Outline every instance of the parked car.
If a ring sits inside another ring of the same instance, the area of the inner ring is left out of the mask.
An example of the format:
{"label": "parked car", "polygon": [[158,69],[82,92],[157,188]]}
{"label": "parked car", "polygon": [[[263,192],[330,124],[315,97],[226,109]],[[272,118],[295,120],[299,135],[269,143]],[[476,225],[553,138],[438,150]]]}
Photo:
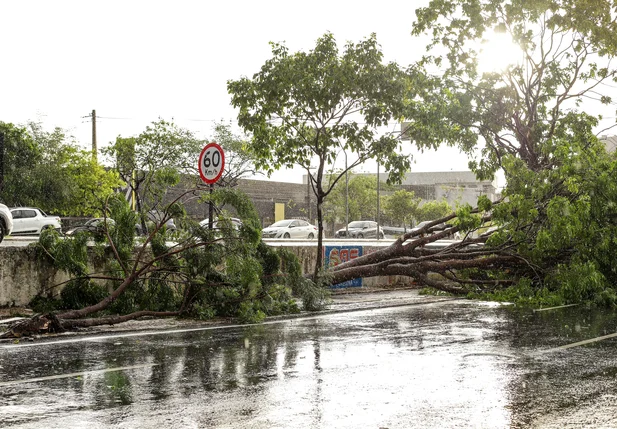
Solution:
{"label": "parked car", "polygon": [[304,220],[294,219],[284,219],[286,220],[281,220],[267,227],[262,230],[262,238],[297,238],[306,239],[304,238],[312,239],[318,236],[318,228]]}
{"label": "parked car", "polygon": [[13,229],[13,218],[11,212],[6,205],[0,203],[0,242],[7,236],[11,234]]}
{"label": "parked car", "polygon": [[93,234],[104,234],[104,223],[106,219],[108,226],[114,225],[115,221],[110,218],[92,218],[87,221],[82,225],[77,226],[66,231],[66,235],[72,235],[78,232],[89,232]]}
{"label": "parked car", "polygon": [[50,216],[45,213],[41,209],[29,207],[17,207],[15,208],[10,208],[13,220],[13,235],[22,234],[40,234],[42,230],[50,228],[57,230],[59,233],[61,230],[61,221],[59,216]]}
{"label": "parked car", "polygon": [[[136,231],[137,235],[145,235],[154,228],[154,225],[159,223],[163,218],[165,214],[163,212],[155,210],[150,210],[147,214],[146,226],[149,231],[144,231],[141,222],[136,223]],[[175,223],[173,218],[170,218],[165,221],[164,227],[165,226],[167,232],[172,232],[177,230]]]}
{"label": "parked car", "polygon": [[[348,224],[346,228],[339,229],[335,234],[335,237],[340,238],[347,238],[347,230],[349,233],[349,238],[356,238],[360,239],[365,238],[377,238],[377,222],[373,221],[353,221]],[[384,238],[384,234],[383,229],[379,226],[379,238],[382,239]]]}
{"label": "parked car", "polygon": [[[223,220],[219,221],[218,217],[213,218],[213,229],[219,229],[224,227],[224,222],[230,221],[231,227],[238,231],[242,225],[242,221],[237,218],[227,218]],[[199,222],[201,227],[208,227],[209,223],[209,217]]]}

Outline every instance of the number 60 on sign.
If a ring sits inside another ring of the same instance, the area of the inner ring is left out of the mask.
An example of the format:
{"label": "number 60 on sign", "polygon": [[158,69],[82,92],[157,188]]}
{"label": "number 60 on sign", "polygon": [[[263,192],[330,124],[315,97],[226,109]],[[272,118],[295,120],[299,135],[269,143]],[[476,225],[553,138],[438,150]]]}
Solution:
{"label": "number 60 on sign", "polygon": [[208,143],[203,149],[200,154],[198,167],[201,178],[206,184],[213,184],[219,180],[224,170],[225,160],[223,149],[216,143]]}

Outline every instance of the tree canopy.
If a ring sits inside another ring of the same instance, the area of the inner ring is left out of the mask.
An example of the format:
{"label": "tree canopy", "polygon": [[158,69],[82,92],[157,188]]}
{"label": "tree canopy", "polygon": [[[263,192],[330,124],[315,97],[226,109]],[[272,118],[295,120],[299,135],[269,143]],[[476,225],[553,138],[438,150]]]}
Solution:
{"label": "tree canopy", "polygon": [[158,120],[147,126],[145,130],[136,137],[117,137],[115,142],[102,151],[113,161],[116,169],[126,183],[133,198],[138,212],[144,212],[162,207],[164,197],[169,188],[178,184],[183,173],[197,175],[197,161],[203,142],[194,137],[191,132],[165,120]]}
{"label": "tree canopy", "polygon": [[4,179],[1,194],[3,202],[11,206],[35,206],[56,214],[80,216],[100,214],[106,198],[114,192],[122,183],[117,174],[107,170],[93,158],[91,152],[83,150],[58,127],[52,132],[45,131],[40,124],[30,122],[24,127],[0,122],[0,132],[5,134],[4,155]]}
{"label": "tree canopy", "polygon": [[[228,82],[228,90],[232,97],[232,105],[239,109],[238,124],[252,136],[249,148],[255,154],[258,167],[269,173],[281,167],[299,166],[304,169],[316,197],[319,234],[316,274],[321,265],[321,244],[323,228],[322,204],[344,173],[371,158],[381,162],[391,174],[391,180],[399,180],[410,165],[410,159],[400,153],[400,141],[397,134],[383,131],[382,127],[399,118],[403,110],[407,78],[399,66],[393,63],[383,64],[383,56],[374,34],[359,43],[347,43],[341,54],[332,34],[326,33],[316,41],[315,48],[308,52],[289,53],[285,45],[272,43],[272,56],[252,78],[242,78]],[[343,155],[353,157],[335,179],[327,182],[328,170]]]}

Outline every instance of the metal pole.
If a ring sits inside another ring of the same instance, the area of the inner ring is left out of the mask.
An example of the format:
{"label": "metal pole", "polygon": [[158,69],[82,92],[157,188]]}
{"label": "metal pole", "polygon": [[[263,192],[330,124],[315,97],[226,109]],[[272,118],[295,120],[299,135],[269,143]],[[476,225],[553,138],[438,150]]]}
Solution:
{"label": "metal pole", "polygon": [[378,241],[380,238],[380,186],[380,176],[379,172],[380,166],[378,161],[377,166],[377,214],[376,218],[377,226],[377,230],[376,235]]}
{"label": "metal pole", "polygon": [[214,188],[214,183],[210,184],[209,192],[210,198],[209,202],[208,223],[208,227],[211,231],[213,228],[213,218],[214,208],[212,200],[212,196]]}
{"label": "metal pole", "polygon": [[348,238],[349,236],[348,228],[349,220],[349,214],[348,193],[348,174],[347,167],[348,169],[346,150],[345,153],[345,171],[346,191],[346,195],[345,193],[346,199],[346,232],[345,237]]}
{"label": "metal pole", "polygon": [[308,220],[310,224],[312,215],[311,210],[311,200],[310,196],[311,192],[310,179],[310,171],[311,170],[307,169],[307,195],[308,215]]}
{"label": "metal pole", "polygon": [[97,159],[97,152],[98,154],[97,144],[96,133],[97,135],[96,128],[96,112],[93,108],[91,116],[92,120],[92,153],[95,160]]}

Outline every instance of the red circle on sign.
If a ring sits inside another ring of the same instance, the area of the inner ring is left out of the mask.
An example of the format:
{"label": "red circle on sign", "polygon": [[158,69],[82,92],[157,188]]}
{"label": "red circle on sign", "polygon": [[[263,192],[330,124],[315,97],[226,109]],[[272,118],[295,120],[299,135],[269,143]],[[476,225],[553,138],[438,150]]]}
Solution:
{"label": "red circle on sign", "polygon": [[219,144],[213,142],[206,145],[201,152],[199,157],[198,168],[202,181],[208,184],[213,184],[219,180],[224,170],[225,162],[225,158],[223,150]]}

